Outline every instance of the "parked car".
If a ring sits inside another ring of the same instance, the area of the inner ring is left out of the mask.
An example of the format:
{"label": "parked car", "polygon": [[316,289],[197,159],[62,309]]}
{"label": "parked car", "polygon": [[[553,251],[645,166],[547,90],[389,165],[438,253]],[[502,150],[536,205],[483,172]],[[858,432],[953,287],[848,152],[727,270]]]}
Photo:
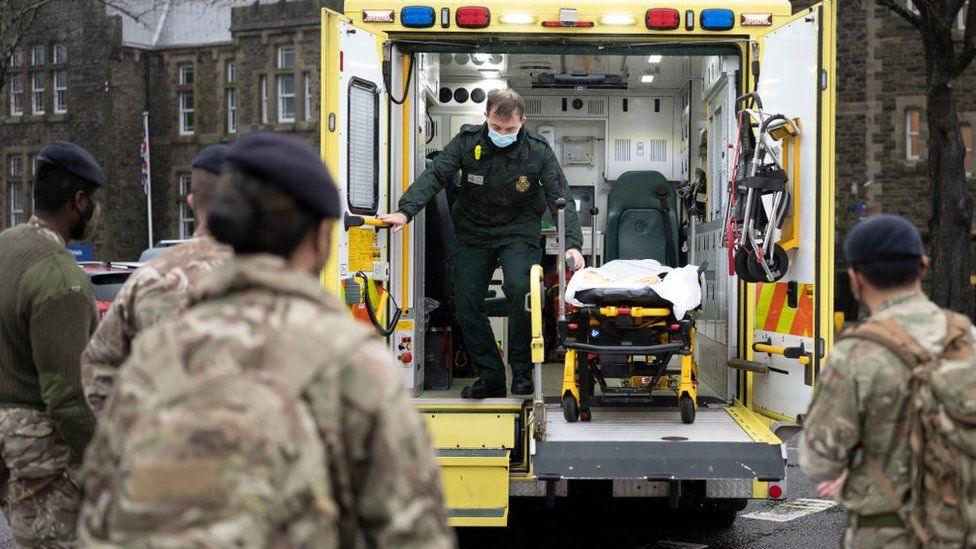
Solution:
{"label": "parked car", "polygon": [[84,270],[92,282],[94,295],[100,320],[109,308],[127,279],[135,269],[139,267],[141,263],[129,262],[79,262],[79,266]]}
{"label": "parked car", "polygon": [[139,258],[139,262],[142,263],[146,262],[167,249],[187,241],[186,239],[173,239],[171,240],[162,240],[158,242],[152,247],[147,249],[142,252]]}

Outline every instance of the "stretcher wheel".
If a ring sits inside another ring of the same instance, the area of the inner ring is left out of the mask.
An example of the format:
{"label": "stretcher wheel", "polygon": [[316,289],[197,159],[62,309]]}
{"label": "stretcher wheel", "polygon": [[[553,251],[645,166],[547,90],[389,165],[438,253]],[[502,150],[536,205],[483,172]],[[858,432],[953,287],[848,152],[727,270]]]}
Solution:
{"label": "stretcher wheel", "polygon": [[584,422],[589,422],[592,418],[591,413],[589,409],[585,409],[580,411],[580,420]]}
{"label": "stretcher wheel", "polygon": [[685,395],[679,398],[679,409],[682,422],[686,424],[690,424],[694,422],[696,413],[695,403],[690,396]]}
{"label": "stretcher wheel", "polygon": [[758,282],[760,280],[754,278],[750,270],[750,264],[756,264],[750,253],[745,248],[741,247],[734,253],[734,270],[741,280],[748,283]]}
{"label": "stretcher wheel", "polygon": [[575,398],[571,395],[567,395],[562,398],[561,404],[564,416],[567,422],[572,423],[576,422],[579,418],[579,409]]}
{"label": "stretcher wheel", "polygon": [[775,282],[783,278],[788,270],[789,266],[789,258],[787,253],[780,245],[774,245],[773,258],[773,264],[769,267],[773,277],[770,281],[762,267],[757,261],[750,259],[747,264],[750,278],[756,279],[752,282]]}

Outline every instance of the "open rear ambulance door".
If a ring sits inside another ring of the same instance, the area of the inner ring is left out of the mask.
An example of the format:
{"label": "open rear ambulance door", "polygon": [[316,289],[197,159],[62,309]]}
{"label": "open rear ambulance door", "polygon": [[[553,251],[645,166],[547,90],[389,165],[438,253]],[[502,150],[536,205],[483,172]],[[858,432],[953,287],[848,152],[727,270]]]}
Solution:
{"label": "open rear ambulance door", "polygon": [[[366,30],[353,24],[343,15],[323,9],[322,29],[321,112],[321,153],[338,186],[346,214],[370,217],[377,215],[386,206],[388,186],[388,97],[382,74],[383,59],[382,50],[387,34]],[[389,277],[389,268],[386,235],[368,226],[346,229],[340,219],[332,240],[332,253],[322,275],[323,284],[338,295],[343,293],[343,281],[362,271],[374,282],[385,283]],[[359,317],[363,312],[353,307]]]}
{"label": "open rear ambulance door", "polygon": [[[759,78],[757,87],[765,112],[798,119],[801,135],[795,140],[785,139],[781,158],[794,186],[794,209],[784,223],[780,243],[787,249],[791,262],[786,276],[778,282],[749,285],[745,300],[747,314],[740,317],[745,357],[769,366],[768,373],[744,373],[746,402],[754,409],[774,418],[792,420],[807,410],[826,349],[832,344],[833,321],[834,237],[834,110],[836,90],[836,0],[826,0],[800,13],[760,38]],[[801,346],[806,359],[788,358],[769,349],[795,349]],[[757,343],[770,346],[756,349]]]}

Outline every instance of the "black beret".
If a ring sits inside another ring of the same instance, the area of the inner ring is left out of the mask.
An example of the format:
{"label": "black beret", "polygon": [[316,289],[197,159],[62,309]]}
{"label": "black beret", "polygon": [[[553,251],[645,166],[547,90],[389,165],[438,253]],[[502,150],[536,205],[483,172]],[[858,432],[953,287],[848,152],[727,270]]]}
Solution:
{"label": "black beret", "polygon": [[905,218],[895,215],[882,214],[870,217],[859,223],[849,232],[844,240],[843,249],[846,260],[851,264],[882,262],[921,257],[925,255],[925,249],[918,229]]}
{"label": "black beret", "polygon": [[101,187],[107,186],[108,182],[105,173],[89,152],[83,148],[73,143],[65,141],[55,141],[44,146],[37,156],[37,160],[55,165],[80,178]]}
{"label": "black beret", "polygon": [[228,153],[230,146],[226,144],[217,144],[208,147],[199,152],[192,162],[191,167],[198,168],[216,174],[220,174],[222,170],[222,166]]}
{"label": "black beret", "polygon": [[304,140],[291,136],[269,132],[256,132],[246,134],[235,141],[230,147],[226,159],[229,164],[252,174],[288,193],[311,212],[326,218],[340,218],[342,211],[338,190],[317,152]]}

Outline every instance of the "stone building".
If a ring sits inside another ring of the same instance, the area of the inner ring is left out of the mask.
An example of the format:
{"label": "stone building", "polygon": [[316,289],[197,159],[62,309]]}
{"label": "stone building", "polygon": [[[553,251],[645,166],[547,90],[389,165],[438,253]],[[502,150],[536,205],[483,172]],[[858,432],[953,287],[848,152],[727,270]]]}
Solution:
{"label": "stone building", "polygon": [[0,111],[0,185],[2,189],[0,227],[25,221],[32,213],[31,180],[34,155],[46,142],[65,138],[88,148],[102,164],[111,182],[103,198],[105,213],[93,247],[97,259],[132,260],[148,245],[146,196],[141,185],[140,147],[144,112],[148,112],[154,240],[186,238],[195,230],[192,214],[185,201],[189,183],[190,162],[201,147],[233,139],[235,134],[261,128],[295,133],[317,143],[320,0],[263,3],[240,0],[128,0],[123,14],[99,0],[56,2],[45,6],[14,56]]}

